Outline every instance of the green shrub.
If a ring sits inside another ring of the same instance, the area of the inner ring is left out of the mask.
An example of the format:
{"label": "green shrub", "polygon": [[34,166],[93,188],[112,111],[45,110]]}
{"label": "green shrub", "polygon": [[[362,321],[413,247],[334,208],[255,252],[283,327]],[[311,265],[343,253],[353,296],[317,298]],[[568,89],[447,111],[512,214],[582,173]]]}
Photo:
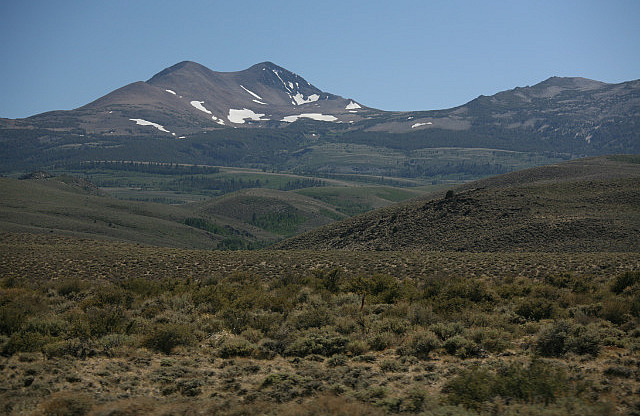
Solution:
{"label": "green shrub", "polygon": [[473,367],[469,369],[464,369],[456,376],[448,381],[443,388],[443,392],[447,395],[447,399],[451,404],[458,405],[473,409],[480,409],[483,403],[491,399],[494,395],[492,391],[492,385],[496,375],[487,369],[482,367]]}
{"label": "green shrub", "polygon": [[321,385],[317,382],[294,374],[280,373],[274,373],[267,376],[261,384],[260,389],[266,392],[268,396],[278,403],[287,402],[297,397],[310,395]]}
{"label": "green shrub", "polygon": [[466,338],[460,335],[456,335],[446,340],[443,344],[443,347],[448,354],[463,358],[475,357],[482,354],[482,350],[480,346],[473,341]]}
{"label": "green shrub", "polygon": [[492,395],[501,397],[508,400],[515,399],[520,401],[532,403],[541,402],[547,404],[555,400],[558,395],[566,390],[568,379],[564,370],[537,359],[533,359],[527,367],[514,363],[510,365],[502,367],[497,373],[492,383],[491,387]]}
{"label": "green shrub", "polygon": [[93,305],[99,307],[103,307],[107,305],[111,305],[130,308],[134,299],[133,294],[120,287],[109,284],[110,285],[98,286],[94,290],[93,296],[83,302],[87,306]]}
{"label": "green shrub", "polygon": [[110,355],[116,349],[128,345],[132,345],[134,338],[128,335],[120,334],[109,334],[102,337],[97,341],[97,345],[102,349],[103,353]]}
{"label": "green shrub", "polygon": [[65,297],[70,297],[77,294],[81,293],[89,287],[87,283],[77,278],[70,278],[59,281],[56,285],[56,289],[59,295]]}
{"label": "green shrub", "polygon": [[365,295],[365,300],[370,304],[382,303],[385,304],[391,304],[400,299],[402,293],[400,285],[396,278],[389,275],[381,274],[375,274],[369,277],[364,277],[360,276],[353,278],[346,283],[346,289],[358,294]]}
{"label": "green shrub", "polygon": [[338,293],[343,280],[343,278],[341,270],[337,268],[334,268],[330,270],[321,269],[317,269],[312,272],[314,277],[321,287],[325,289],[331,293]]}
{"label": "green shrub", "polygon": [[313,330],[309,330],[293,341],[286,350],[286,354],[289,355],[302,357],[313,354],[325,356],[330,356],[336,354],[341,354],[346,352],[346,346],[348,338],[333,332],[329,331]]}
{"label": "green shrub", "polygon": [[527,298],[520,302],[515,309],[515,313],[526,319],[531,320],[538,321],[542,319],[551,319],[555,314],[555,307],[554,302],[544,298]]}
{"label": "green shrub", "polygon": [[394,360],[385,360],[380,363],[380,367],[381,371],[386,372],[397,372],[401,371],[402,367],[398,361]]}
{"label": "green shrub", "polygon": [[0,334],[10,335],[15,332],[20,330],[23,324],[31,317],[45,310],[45,300],[37,293],[20,288],[10,288],[6,289],[0,289]]}
{"label": "green shrub", "polygon": [[407,315],[409,320],[411,324],[415,325],[419,325],[426,326],[433,323],[436,319],[436,315],[433,311],[432,306],[419,303],[414,303],[410,305]]}
{"label": "green shrub", "polygon": [[290,318],[294,326],[298,329],[319,328],[323,326],[332,325],[333,323],[333,317],[327,307],[323,305],[312,305],[306,307],[301,311]]}
{"label": "green shrub", "polygon": [[86,358],[87,356],[95,353],[92,344],[82,340],[75,338],[73,339],[56,341],[45,345],[42,350],[46,357],[56,357],[69,356],[77,358]]}
{"label": "green shrub", "polygon": [[549,404],[562,394],[566,393],[568,380],[565,370],[539,360],[533,360],[526,367],[516,363],[505,366],[494,372],[484,367],[474,367],[467,369],[462,369],[460,373],[446,383],[443,392],[447,394],[447,400],[454,405],[462,405],[467,408],[479,410],[487,410],[485,404],[500,397],[509,402],[513,400],[524,403],[540,403]]}
{"label": "green shrub", "polygon": [[629,311],[631,315],[639,319],[640,315],[640,291],[637,293],[635,293],[631,301]]}
{"label": "green shrub", "polygon": [[346,365],[348,360],[346,356],[342,354],[336,354],[329,358],[328,358],[326,362],[327,366],[331,367],[335,367],[342,366]]}
{"label": "green shrub", "polygon": [[473,341],[480,345],[483,349],[493,353],[498,353],[507,349],[512,345],[510,340],[512,335],[511,334],[501,330],[493,328],[478,328],[471,332],[469,336]]}
{"label": "green shrub", "polygon": [[190,346],[195,342],[194,329],[191,325],[171,323],[156,324],[144,338],[142,342],[143,346],[153,350],[167,354],[170,354],[173,349],[178,346]]}
{"label": "green shrub", "polygon": [[90,332],[93,337],[100,337],[107,334],[122,332],[125,321],[125,316],[121,307],[109,305],[103,308],[89,307],[86,311],[86,318],[89,325]]}
{"label": "green shrub", "polygon": [[392,333],[386,332],[374,332],[367,337],[367,342],[371,350],[378,351],[382,351],[388,348],[394,344],[396,337]]}
{"label": "green shrub", "polygon": [[346,351],[350,354],[356,356],[362,355],[369,351],[369,346],[365,340],[356,339],[348,342],[346,346]]}
{"label": "green shrub", "polygon": [[443,341],[444,341],[453,336],[463,334],[465,330],[464,326],[459,322],[449,322],[447,323],[441,322],[429,326],[429,329],[439,337]]}
{"label": "green shrub", "polygon": [[158,295],[163,292],[162,283],[150,279],[138,278],[131,278],[126,280],[121,283],[122,288],[129,292],[133,293],[144,298],[150,297],[156,295]]}
{"label": "green shrub", "polygon": [[449,282],[444,291],[444,297],[451,299],[458,298],[468,300],[475,303],[478,303],[486,301],[492,302],[495,297],[494,293],[489,289],[486,282],[475,279],[469,279],[457,278],[459,279],[454,279]]}
{"label": "green shrub", "polygon": [[614,298],[603,302],[601,313],[600,312],[601,317],[615,324],[620,325],[624,323],[629,319],[630,307],[629,302],[625,300]]}
{"label": "green shrub", "polygon": [[610,288],[612,292],[617,294],[621,294],[625,289],[634,285],[640,282],[640,271],[627,271],[617,276],[612,283]]}
{"label": "green shrub", "polygon": [[559,357],[568,352],[573,352],[579,354],[589,354],[595,356],[599,354],[602,342],[600,335],[596,329],[592,327],[587,327],[580,325],[573,325],[566,321],[558,321],[540,330],[537,337],[536,344],[536,352],[542,356],[555,357]]}
{"label": "green shrub", "polygon": [[598,330],[594,327],[576,326],[569,337],[566,341],[566,349],[577,354],[584,355],[590,355],[595,357],[600,353],[602,341]]}
{"label": "green shrub", "polygon": [[406,344],[399,348],[398,352],[402,355],[412,355],[420,359],[428,359],[430,353],[440,347],[441,343],[438,337],[433,332],[424,330],[422,331],[415,332],[408,337]]}
{"label": "green shrub", "polygon": [[11,334],[11,335],[3,347],[2,354],[5,355],[12,355],[18,352],[31,352],[40,351],[42,347],[50,341],[51,338],[36,332],[20,331]]}
{"label": "green shrub", "polygon": [[237,336],[225,338],[220,344],[217,349],[218,356],[222,358],[241,357],[246,357],[250,356],[256,352],[257,346],[243,337]]}
{"label": "green shrub", "polygon": [[543,356],[556,357],[561,356],[567,352],[567,345],[566,343],[573,329],[572,325],[566,321],[558,321],[551,326],[543,328],[538,334],[536,342],[536,352]]}

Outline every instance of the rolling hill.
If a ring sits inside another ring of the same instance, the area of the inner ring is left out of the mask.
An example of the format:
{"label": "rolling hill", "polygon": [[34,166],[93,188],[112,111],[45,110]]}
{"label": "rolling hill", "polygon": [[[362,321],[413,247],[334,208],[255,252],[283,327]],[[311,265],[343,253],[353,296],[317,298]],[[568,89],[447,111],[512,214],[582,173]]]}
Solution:
{"label": "rolling hill", "polygon": [[404,250],[490,252],[527,251],[558,252],[620,252],[640,250],[640,165],[638,157],[620,156],[582,159],[556,165],[525,170],[474,182],[441,194],[378,210],[326,226],[280,243],[275,247],[283,249],[326,250],[378,250],[391,251]]}
{"label": "rolling hill", "polygon": [[[250,180],[240,183],[243,174],[249,177],[261,177],[264,184],[280,187],[295,187],[289,190],[250,187],[230,192],[220,196],[207,198],[195,193],[100,187],[86,180],[70,176],[52,176],[42,172],[28,175],[20,179],[0,178],[0,192],[4,196],[0,202],[0,230],[7,232],[44,233],[122,241],[168,247],[208,249],[247,249],[264,247],[277,241],[359,213],[407,199],[421,193],[418,189],[407,190],[385,186],[356,186],[347,182],[340,186],[305,188],[308,180],[290,175],[260,175],[234,171],[235,173],[210,174],[199,179],[204,183],[220,183],[230,177],[235,186],[247,184],[252,186],[256,183]],[[193,178],[170,175],[143,175],[139,172],[129,172],[132,176],[117,177],[113,172],[107,171],[101,180],[113,183],[139,181],[146,183],[171,183],[178,181],[179,186]],[[127,196],[144,200],[126,200]],[[201,201],[185,202],[200,197]],[[156,200],[163,203],[150,202]]]}

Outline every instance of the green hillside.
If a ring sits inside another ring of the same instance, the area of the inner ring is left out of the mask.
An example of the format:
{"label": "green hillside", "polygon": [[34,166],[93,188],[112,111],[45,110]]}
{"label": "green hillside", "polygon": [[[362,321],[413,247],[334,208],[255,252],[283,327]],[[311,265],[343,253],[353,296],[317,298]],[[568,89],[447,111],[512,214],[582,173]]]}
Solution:
{"label": "green hillside", "polygon": [[194,167],[190,166],[138,165],[116,163],[94,167],[83,175],[93,182],[65,175],[52,177],[44,173],[31,175],[24,179],[0,178],[0,190],[4,196],[0,203],[0,231],[57,233],[89,238],[101,238],[170,247],[218,249],[247,249],[264,247],[274,242],[342,219],[419,195],[438,186],[402,188],[374,185],[363,186],[359,181],[320,179],[285,174],[269,173],[248,169]]}

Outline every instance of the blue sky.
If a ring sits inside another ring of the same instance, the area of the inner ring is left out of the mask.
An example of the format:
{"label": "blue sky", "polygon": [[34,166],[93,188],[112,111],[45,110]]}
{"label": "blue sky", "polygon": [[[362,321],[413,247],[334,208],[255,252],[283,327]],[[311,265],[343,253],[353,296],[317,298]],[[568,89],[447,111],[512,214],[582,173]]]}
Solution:
{"label": "blue sky", "polygon": [[0,117],[19,118],[50,110],[76,108],[129,83],[147,79],[163,69],[183,60],[193,60],[217,71],[238,71],[268,60],[299,74],[322,90],[355,99],[368,106],[389,110],[424,110],[448,108],[462,104],[482,94],[489,95],[518,86],[532,85],[551,76],[580,76],[613,83],[640,78],[640,0],[527,1],[457,0],[429,1],[350,1],[346,0],[300,1],[275,0],[267,1],[166,1],[162,0],[58,1],[0,1]]}

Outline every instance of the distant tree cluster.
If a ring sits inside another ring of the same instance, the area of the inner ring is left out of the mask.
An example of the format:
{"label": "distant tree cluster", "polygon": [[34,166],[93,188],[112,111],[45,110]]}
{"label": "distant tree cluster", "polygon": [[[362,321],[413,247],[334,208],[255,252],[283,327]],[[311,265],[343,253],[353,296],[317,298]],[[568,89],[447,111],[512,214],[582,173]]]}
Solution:
{"label": "distant tree cluster", "polygon": [[240,178],[213,178],[202,176],[190,175],[177,178],[161,186],[161,190],[167,190],[184,192],[205,190],[206,191],[213,191],[219,195],[234,192],[242,189],[253,188],[261,188],[264,182],[259,179],[253,180],[247,180]]}
{"label": "distant tree cluster", "polygon": [[152,174],[165,174],[169,175],[180,174],[184,175],[187,174],[193,175],[198,174],[212,174],[219,173],[220,169],[216,167],[197,165],[189,165],[174,163],[152,162],[122,161],[89,161],[78,163],[75,167],[83,169],[103,169],[136,172]]}
{"label": "distant tree cluster", "polygon": [[286,184],[280,186],[279,189],[284,191],[288,191],[307,188],[314,187],[323,187],[327,184],[323,181],[318,179],[314,179],[308,178],[310,179],[300,179],[292,181],[288,181]]}

